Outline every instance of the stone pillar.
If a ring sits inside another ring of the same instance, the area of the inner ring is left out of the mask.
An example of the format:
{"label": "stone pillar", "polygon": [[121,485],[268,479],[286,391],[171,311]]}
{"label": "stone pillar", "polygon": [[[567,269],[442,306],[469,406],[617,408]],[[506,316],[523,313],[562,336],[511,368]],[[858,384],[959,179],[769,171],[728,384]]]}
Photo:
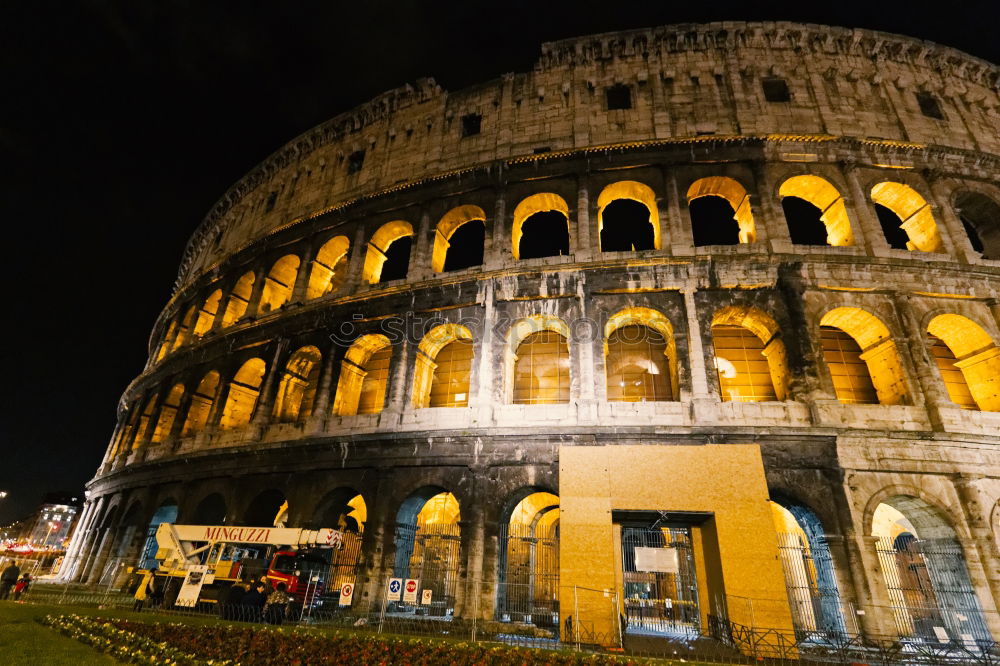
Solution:
{"label": "stone pillar", "polygon": [[216,314],[210,327],[206,334],[212,331],[216,331],[222,328],[222,323],[228,306],[228,302],[231,297],[234,284],[230,284],[228,288],[223,288]]}
{"label": "stone pillar", "polygon": [[[892,292],[893,303],[903,326],[903,340],[910,354],[898,354],[905,365],[905,358],[911,358],[919,387],[923,395],[926,408],[934,430],[943,431],[944,427],[941,416],[941,408],[956,408],[950,400],[927,348],[927,339],[916,318],[909,294],[901,292]],[[920,403],[914,399],[915,405]]]}
{"label": "stone pillar", "polygon": [[853,217],[861,231],[865,249],[869,254],[878,256],[887,254],[889,247],[876,214],[869,200],[869,193],[864,191],[861,185],[858,173],[858,167],[853,164],[846,164],[843,169],[850,192],[849,203],[852,203]]}
{"label": "stone pillar", "polygon": [[343,285],[341,287],[341,293],[349,294],[357,291],[361,288],[369,286],[363,280],[362,274],[367,251],[367,245],[364,240],[365,236],[365,229],[363,225],[359,225],[356,231],[350,248],[349,249],[350,254],[348,262],[347,271]]}
{"label": "stone pillar", "polygon": [[[951,204],[951,193],[946,183],[936,174],[925,172],[930,189],[933,207],[940,231],[947,230],[947,235],[951,241],[951,254],[963,263],[978,263],[982,257],[973,249],[964,226]],[[946,234],[942,234],[943,239]]]}
{"label": "stone pillar", "polygon": [[[596,209],[592,211],[590,205],[589,186],[585,176],[580,176],[578,183],[575,228],[576,233],[571,235],[571,246],[570,251],[576,261],[589,261],[600,253],[600,236],[596,226]],[[591,223],[591,212],[594,212],[594,224]]]}
{"label": "stone pillar", "polygon": [[417,346],[409,341],[409,330],[407,336],[394,348],[390,364],[389,386],[387,391],[385,412],[389,414],[398,415],[406,408],[406,399],[409,393],[408,387],[412,386],[412,373],[411,369],[415,362],[415,357]]}
{"label": "stone pillar", "polygon": [[667,171],[665,178],[667,197],[665,228],[668,232],[671,245],[671,254],[689,255],[694,251],[693,244],[693,233],[688,215],[683,214],[681,206],[681,195],[678,188],[676,176],[673,171]]}
{"label": "stone pillar", "polygon": [[804,309],[805,285],[798,266],[782,265],[779,269],[777,287],[781,294],[792,330],[781,332],[789,358],[789,370],[791,374],[789,387],[790,399],[810,402],[837,401],[831,385],[826,387],[821,377],[820,364],[822,349],[813,333]]}
{"label": "stone pillar", "polygon": [[494,401],[498,399],[497,380],[494,373],[494,361],[497,345],[502,343],[497,339],[494,288],[494,280],[484,282],[482,294],[484,309],[480,332],[474,332],[474,345],[478,346],[474,351],[474,363],[478,364],[473,376],[477,381],[474,391],[470,386],[470,397],[469,406],[473,411],[473,422],[480,425],[492,422]]}
{"label": "stone pillar", "polygon": [[777,192],[769,172],[764,162],[755,160],[752,165],[756,194],[748,193],[757,237],[755,242],[766,246],[772,251],[776,252],[790,249],[791,240],[783,210],[778,200],[773,194]]}
{"label": "stone pillar", "polygon": [[415,232],[414,244],[412,244],[407,273],[407,281],[415,282],[432,278],[434,275],[431,264],[431,258],[435,236],[437,235],[436,226],[433,224],[428,211],[422,210],[419,224]]}
{"label": "stone pillar", "polygon": [[301,303],[305,302],[307,289],[313,261],[317,249],[310,244],[302,252],[300,258],[300,265],[295,278],[289,303]]}
{"label": "stone pillar", "polygon": [[397,503],[390,501],[394,484],[393,473],[391,469],[382,468],[377,470],[378,477],[377,488],[374,498],[368,505],[371,512],[363,533],[362,554],[363,560],[359,568],[366,580],[363,589],[355,591],[362,591],[362,599],[370,611],[377,612],[381,607],[387,581],[393,571],[395,550],[394,545]]}
{"label": "stone pillar", "polygon": [[512,263],[511,236],[507,211],[506,193],[502,190],[497,193],[494,208],[494,219],[488,256],[484,251],[484,269],[496,270]]}
{"label": "stone pillar", "polygon": [[710,400],[712,396],[709,390],[708,381],[708,372],[705,361],[705,352],[695,300],[696,288],[688,287],[681,290],[684,300],[689,341],[689,359],[691,371],[692,400]]}
{"label": "stone pillar", "polygon": [[59,579],[68,582],[72,581],[78,567],[80,553],[87,542],[89,524],[96,509],[97,502],[87,499],[77,519],[69,545],[59,572]]}
{"label": "stone pillar", "polygon": [[266,372],[250,423],[254,427],[261,430],[271,423],[274,397],[281,376],[284,370],[289,342],[288,338],[282,338],[277,344],[270,364]]}
{"label": "stone pillar", "polygon": [[333,343],[322,362],[323,363],[319,377],[317,389],[307,427],[307,431],[315,433],[323,429],[330,411],[330,406],[333,389],[333,378],[337,373],[336,353],[339,348],[338,343]]}
{"label": "stone pillar", "polygon": [[459,582],[456,588],[455,616],[466,618],[477,617],[485,619],[491,617],[492,608],[483,608],[481,603],[485,588],[493,589],[491,585],[484,585],[482,578],[485,535],[485,510],[484,505],[490,495],[485,491],[488,484],[484,469],[471,469],[473,491],[469,496],[475,499],[462,505],[462,519],[459,524],[461,536]]}
{"label": "stone pillar", "polygon": [[970,533],[971,541],[959,540],[962,545],[970,578],[982,606],[987,624],[994,638],[1000,635],[1000,617],[997,613],[997,601],[1000,597],[1000,560],[990,524],[990,514],[993,502],[989,494],[980,487],[988,479],[980,475],[960,474],[953,480]]}
{"label": "stone pillar", "polygon": [[252,318],[257,316],[263,292],[267,279],[267,273],[262,270],[255,273],[255,278],[246,310],[243,316],[238,319]]}

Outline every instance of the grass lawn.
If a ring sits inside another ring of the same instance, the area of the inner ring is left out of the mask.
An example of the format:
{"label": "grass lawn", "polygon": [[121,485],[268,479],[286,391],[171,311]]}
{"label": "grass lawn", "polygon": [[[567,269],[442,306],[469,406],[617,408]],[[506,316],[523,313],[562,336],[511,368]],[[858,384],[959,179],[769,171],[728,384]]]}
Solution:
{"label": "grass lawn", "polygon": [[47,614],[60,611],[56,607],[21,604],[9,601],[0,601],[0,658],[4,663],[18,666],[25,665],[77,666],[81,664],[117,664],[115,660],[75,640],[39,624],[35,619]]}

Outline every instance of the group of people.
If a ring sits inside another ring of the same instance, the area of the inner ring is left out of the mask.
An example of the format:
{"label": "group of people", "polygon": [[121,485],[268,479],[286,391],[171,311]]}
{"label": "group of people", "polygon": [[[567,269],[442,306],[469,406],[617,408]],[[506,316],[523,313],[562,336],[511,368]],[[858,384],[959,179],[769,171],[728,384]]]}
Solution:
{"label": "group of people", "polygon": [[10,599],[13,594],[14,601],[19,600],[22,595],[26,592],[32,581],[31,576],[27,573],[22,574],[15,561],[11,561],[7,567],[5,567],[0,575],[0,600]]}
{"label": "group of people", "polygon": [[220,600],[220,614],[225,619],[258,622],[263,621],[270,624],[281,625],[288,613],[288,608],[292,598],[287,592],[287,585],[283,582],[279,582],[275,588],[269,591],[265,581],[259,581],[250,584],[249,590],[240,583],[233,584],[227,591],[224,599]]}

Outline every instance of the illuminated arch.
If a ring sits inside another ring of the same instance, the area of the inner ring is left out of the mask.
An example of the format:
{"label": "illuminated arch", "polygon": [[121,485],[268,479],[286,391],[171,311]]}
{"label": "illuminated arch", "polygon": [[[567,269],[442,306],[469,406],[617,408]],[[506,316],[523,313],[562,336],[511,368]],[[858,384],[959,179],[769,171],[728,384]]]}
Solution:
{"label": "illuminated arch", "polygon": [[334,413],[340,416],[380,412],[384,406],[388,383],[388,368],[391,355],[391,345],[388,337],[382,334],[368,334],[358,338],[347,351],[343,360],[333,408]]}
{"label": "illuminated arch", "polygon": [[[413,403],[415,408],[444,406],[455,407],[467,406],[472,358],[471,340],[472,336],[468,328],[454,323],[446,323],[435,327],[426,333],[418,346],[413,389]],[[443,353],[447,358],[439,358]]]}
{"label": "illuminated arch", "polygon": [[751,209],[749,196],[745,188],[737,181],[731,178],[722,176],[712,176],[697,180],[689,187],[686,197],[689,205],[695,199],[706,196],[715,196],[725,199],[731,206],[734,212],[734,217],[739,227],[739,242],[743,244],[755,242],[756,238],[755,224]]}
{"label": "illuminated arch", "polygon": [[512,250],[514,258],[519,260],[522,256],[520,247],[523,234],[523,226],[526,220],[535,214],[552,211],[561,213],[566,219],[567,235],[569,235],[569,207],[563,198],[553,193],[538,193],[523,199],[516,207],[513,214],[512,241]]}
{"label": "illuminated arch", "polygon": [[132,440],[132,450],[137,449],[145,439],[151,425],[155,411],[158,396],[154,393],[147,398],[144,404],[143,410],[139,413],[137,426],[134,430],[134,436]]}
{"label": "illuminated arch", "polygon": [[199,383],[192,395],[185,422],[182,429],[181,437],[188,437],[202,431],[207,426],[211,411],[215,401],[219,386],[220,376],[218,372],[213,370],[206,374]]}
{"label": "illuminated arch", "polygon": [[[644,307],[628,307],[610,317],[604,328],[604,347],[607,393],[609,401],[646,401],[679,400],[679,394],[676,346],[672,324],[660,311]],[[653,336],[641,334],[644,329],[654,332]],[[629,390],[623,383],[638,387]],[[629,332],[623,337],[615,333]]]}
{"label": "illuminated arch", "polygon": [[198,309],[197,306],[192,305],[185,313],[179,321],[179,323],[172,347],[172,350],[176,350],[189,342]]}
{"label": "illuminated arch", "polygon": [[363,280],[371,284],[377,284],[381,279],[382,270],[386,260],[386,254],[390,245],[401,238],[413,236],[413,229],[411,224],[402,220],[385,223],[374,233],[369,242],[363,270]]}
{"label": "illuminated arch", "polygon": [[599,195],[597,201],[598,228],[599,234],[604,228],[604,212],[607,206],[617,200],[625,199],[635,201],[645,206],[649,213],[649,222],[652,227],[653,235],[653,249],[661,249],[661,227],[656,197],[652,189],[646,185],[635,181],[620,181],[606,186]]}
{"label": "illuminated arch", "polygon": [[485,212],[480,207],[473,205],[463,205],[452,209],[444,215],[438,223],[435,232],[435,237],[432,256],[432,270],[439,273],[444,271],[451,239],[456,230],[468,222],[477,221],[485,222],[486,218]]}
{"label": "illuminated arch", "polygon": [[198,313],[194,328],[194,337],[201,337],[211,329],[217,315],[222,296],[222,289],[216,289],[207,297]]}
{"label": "illuminated arch", "polygon": [[221,415],[220,424],[221,429],[233,429],[243,427],[249,424],[255,410],[266,368],[265,362],[258,358],[251,358],[243,364],[235,374],[230,384],[227,399]]}
{"label": "illuminated arch", "polygon": [[223,316],[222,327],[224,328],[230,326],[243,317],[247,310],[252,293],[255,277],[254,272],[247,272],[240,278],[234,286],[231,292],[226,305],[226,310]]}
{"label": "illuminated arch", "polygon": [[832,246],[848,246],[854,243],[853,233],[843,197],[835,187],[825,179],[812,175],[798,175],[785,180],[779,188],[779,198],[791,196],[799,198],[812,204],[821,211],[820,219],[827,229],[827,243]]}
{"label": "illuminated arch", "polygon": [[[713,341],[717,357],[716,364],[718,371],[723,400],[754,401],[773,399],[781,401],[788,399],[789,374],[786,349],[777,324],[772,317],[757,308],[745,306],[728,306],[716,311],[712,319]],[[766,362],[766,369],[758,367],[761,356]],[[740,331],[746,331],[757,340],[747,339]],[[722,339],[729,339],[733,345],[723,344]]]}
{"label": "illuminated arch", "polygon": [[262,291],[260,305],[257,312],[264,314],[280,308],[291,300],[296,279],[301,261],[297,255],[285,255],[275,262],[266,276]]}
{"label": "illuminated arch", "polygon": [[508,511],[503,514],[499,528],[498,573],[496,616],[497,620],[549,626],[558,624],[559,522],[559,497],[549,492],[523,488],[511,501],[524,492],[529,492]]}
{"label": "illuminated arch", "polygon": [[942,240],[930,206],[923,197],[912,188],[902,183],[887,181],[876,184],[871,191],[871,198],[874,203],[882,206],[893,212],[901,222],[900,227],[908,236],[907,249],[928,252],[939,252],[942,247]]}
{"label": "illuminated arch", "polygon": [[[858,350],[856,355],[866,366],[870,383],[874,390],[879,404],[887,405],[906,404],[909,398],[902,363],[895,344],[886,325],[874,315],[862,309],[854,307],[837,307],[826,313],[820,321],[820,326],[840,330],[856,343]],[[857,375],[850,372],[849,362],[853,351],[827,344],[833,338],[824,338],[824,356],[833,377],[838,399],[845,403],[859,402],[852,397],[848,382]],[[843,377],[843,383],[837,380]]]}
{"label": "illuminated arch", "polygon": [[[400,578],[420,577],[422,590],[431,590],[431,612],[442,617],[452,614],[454,610],[461,566],[461,514],[459,502],[453,494],[437,487],[424,487],[410,495],[401,505],[397,513],[394,537],[395,549],[393,575]],[[404,611],[405,607],[397,610]]]}
{"label": "illuminated arch", "polygon": [[335,236],[322,245],[313,261],[307,288],[306,299],[310,300],[318,298],[337,291],[343,283],[347,272],[347,254],[351,243],[346,236]]}
{"label": "illuminated arch", "polygon": [[[942,314],[933,318],[928,325],[927,330],[933,336],[941,340],[951,352],[954,360],[949,359],[951,365],[958,370],[974,402],[974,406],[983,411],[1000,411],[1000,351],[991,337],[982,327],[966,317],[955,314]],[[958,400],[954,400],[953,388],[947,381],[943,368],[942,373],[954,402],[961,404]]]}
{"label": "illuminated arch", "polygon": [[170,434],[185,392],[185,388],[183,384],[179,383],[174,385],[160,407],[159,416],[151,438],[151,443],[160,443],[167,439]]}
{"label": "illuminated arch", "polygon": [[158,361],[172,351],[174,341],[177,335],[178,323],[177,319],[172,319],[162,340],[155,359]]}
{"label": "illuminated arch", "polygon": [[362,549],[363,535],[367,521],[367,505],[363,496],[352,487],[340,487],[326,495],[317,505],[314,511],[311,528],[331,528],[343,531],[343,546],[332,550],[328,584],[329,589],[338,589],[346,583],[353,583],[357,581],[362,563]]}
{"label": "illuminated arch", "polygon": [[284,423],[301,422],[311,415],[317,387],[322,357],[319,349],[314,346],[306,346],[299,349],[291,355],[281,378],[275,399],[273,413],[277,422]]}
{"label": "illuminated arch", "polygon": [[563,320],[553,315],[537,314],[519,320],[510,328],[505,354],[506,375],[509,379],[507,393],[509,402],[520,404],[565,403],[569,402],[569,387],[570,375],[568,342],[570,334],[569,328]]}
{"label": "illuminated arch", "polygon": [[956,211],[975,250],[981,253],[985,259],[1000,259],[1000,205],[990,197],[978,192],[965,190],[956,194],[954,201]]}

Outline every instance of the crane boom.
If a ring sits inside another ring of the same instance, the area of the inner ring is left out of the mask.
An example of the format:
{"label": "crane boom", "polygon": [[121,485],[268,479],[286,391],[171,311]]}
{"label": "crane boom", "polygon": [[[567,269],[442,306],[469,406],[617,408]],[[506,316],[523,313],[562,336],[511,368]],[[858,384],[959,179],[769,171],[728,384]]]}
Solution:
{"label": "crane boom", "polygon": [[[316,530],[278,527],[251,527],[188,525],[178,525],[170,523],[162,523],[157,528],[156,537],[158,549],[155,558],[167,568],[199,563],[196,555],[217,543],[284,546],[299,549],[314,547],[340,549],[343,545],[343,532],[328,528]],[[205,544],[196,547],[195,543]]]}

